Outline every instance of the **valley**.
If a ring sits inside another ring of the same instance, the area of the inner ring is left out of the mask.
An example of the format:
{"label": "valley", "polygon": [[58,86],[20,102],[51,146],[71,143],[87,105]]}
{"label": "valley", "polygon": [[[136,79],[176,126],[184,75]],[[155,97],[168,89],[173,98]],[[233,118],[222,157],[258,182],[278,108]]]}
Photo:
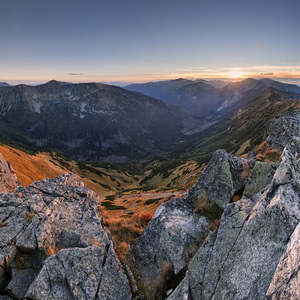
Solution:
{"label": "valley", "polygon": [[[41,214],[36,209],[43,203],[47,206],[50,198],[53,203],[71,205],[71,211],[76,201],[85,197],[87,202],[78,209],[83,210],[93,208],[102,225],[109,234],[103,238],[112,240],[117,259],[138,279],[132,289],[133,294],[146,299],[166,299],[167,286],[175,296],[182,291],[181,280],[191,280],[183,277],[201,246],[210,236],[223,229],[225,210],[232,206],[241,205],[239,214],[247,214],[253,208],[246,198],[260,188],[264,188],[279,165],[284,164],[281,153],[285,144],[291,140],[297,140],[298,113],[300,106],[298,90],[280,83],[247,80],[216,89],[211,87],[224,100],[212,103],[205,117],[192,115],[183,109],[141,94],[128,92],[116,87],[98,84],[70,84],[53,81],[34,87],[24,86],[0,86],[0,152],[10,164],[21,185],[17,197],[23,200],[27,192],[36,202],[38,192],[44,201],[34,203],[35,213],[26,212],[26,220],[30,222],[34,216]],[[65,230],[59,231],[61,242],[49,241],[50,247],[42,246],[47,257],[55,257],[63,247]],[[61,220],[70,218],[69,223],[78,215],[74,212]],[[173,250],[173,243],[177,244],[179,250],[183,247],[182,253]],[[155,261],[144,268],[144,260]],[[148,274],[151,274],[151,288],[148,289]],[[91,245],[99,247],[100,241],[94,240]],[[259,183],[253,182],[253,176],[258,176]],[[1,222],[0,227],[6,228],[6,222]],[[272,127],[277,128],[272,136]],[[287,122],[281,115],[287,115]],[[155,240],[159,247],[153,246]],[[86,221],[79,221],[85,226]]]}

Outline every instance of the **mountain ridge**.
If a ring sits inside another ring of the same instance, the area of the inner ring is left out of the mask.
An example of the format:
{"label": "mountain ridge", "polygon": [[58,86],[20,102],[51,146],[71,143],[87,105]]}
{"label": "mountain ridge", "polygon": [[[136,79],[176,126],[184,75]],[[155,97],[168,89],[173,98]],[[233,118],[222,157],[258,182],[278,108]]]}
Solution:
{"label": "mountain ridge", "polygon": [[247,79],[241,81],[229,83],[223,87],[216,89],[205,82],[193,81],[185,79],[180,79],[167,81],[151,82],[143,84],[129,85],[125,87],[126,89],[138,91],[165,101],[169,103],[177,105],[186,109],[199,117],[204,118],[208,115],[223,118],[225,117],[237,107],[254,98],[260,95],[268,88],[274,88],[288,95],[288,98],[295,97],[300,98],[300,88],[296,85],[283,83],[266,78],[260,79],[247,78]]}
{"label": "mountain ridge", "polygon": [[134,92],[130,92],[119,87],[96,83],[67,84],[51,81],[45,84],[36,86],[20,85],[0,89],[0,125],[2,129],[2,141],[11,141],[16,144],[20,144],[31,149],[53,148],[81,160],[100,160],[123,161],[142,158],[155,153],[156,148],[163,150],[167,144],[182,139],[186,132],[198,125],[199,121],[194,117],[180,108],[167,104],[162,101]]}

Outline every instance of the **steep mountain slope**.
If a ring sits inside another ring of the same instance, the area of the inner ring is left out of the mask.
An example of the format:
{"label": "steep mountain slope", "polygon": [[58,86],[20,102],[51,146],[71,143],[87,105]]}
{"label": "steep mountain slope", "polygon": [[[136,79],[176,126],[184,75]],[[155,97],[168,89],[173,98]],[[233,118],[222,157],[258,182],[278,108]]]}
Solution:
{"label": "steep mountain slope", "polygon": [[194,82],[194,81],[183,79],[178,79],[174,80],[155,82],[151,82],[144,84],[134,84],[124,87],[131,91],[136,91],[162,100],[166,102],[183,108],[197,116],[204,117],[208,114],[214,111],[217,107],[219,103],[217,101],[217,93],[215,88],[205,82],[199,81]]}
{"label": "steep mountain slope", "polygon": [[193,81],[182,79],[158,82],[152,82],[144,84],[137,84],[126,86],[127,89],[140,92],[179,106],[186,109],[197,116],[218,119],[224,119],[234,110],[240,106],[264,93],[272,88],[276,90],[282,97],[287,99],[300,98],[300,87],[296,85],[286,84],[268,79],[257,80],[250,78],[239,82],[230,83],[223,87],[218,89],[214,88],[202,81]]}
{"label": "steep mountain slope", "polygon": [[288,99],[286,94],[280,91],[270,88],[256,98],[246,102],[234,110],[225,118],[197,134],[192,135],[189,140],[184,143],[177,144],[172,150],[183,158],[193,158],[205,163],[210,159],[213,152],[221,148],[232,154],[236,154],[241,155],[247,152],[261,142],[267,121],[271,118],[277,118],[284,110],[300,107],[300,95],[298,99]]}
{"label": "steep mountain slope", "polygon": [[155,154],[155,150],[164,152],[169,144],[180,140],[184,137],[185,132],[198,125],[198,120],[181,109],[167,104],[163,102],[138,93],[130,92],[118,87],[94,83],[80,84],[69,84],[53,81],[36,87],[23,85],[0,88],[0,139],[4,142],[33,149],[52,148],[80,160],[88,160],[97,161],[101,160],[118,161],[124,161],[144,158]]}
{"label": "steep mountain slope", "polygon": [[6,82],[0,82],[0,87],[6,86],[10,86],[11,85]]}
{"label": "steep mountain slope", "polygon": [[296,85],[286,84],[268,79],[263,79],[257,80],[249,78],[240,82],[231,83],[219,90],[219,94],[218,96],[221,100],[222,104],[218,107],[217,112],[235,109],[250,100],[257,97],[262,94],[273,89],[277,91],[278,94],[287,99],[300,98],[300,87]]}

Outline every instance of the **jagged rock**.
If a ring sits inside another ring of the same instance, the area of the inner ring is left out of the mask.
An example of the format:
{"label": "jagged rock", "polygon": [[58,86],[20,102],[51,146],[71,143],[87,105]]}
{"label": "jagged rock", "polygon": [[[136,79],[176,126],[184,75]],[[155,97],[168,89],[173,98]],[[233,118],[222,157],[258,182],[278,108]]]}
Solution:
{"label": "jagged rock", "polygon": [[[256,193],[256,203],[250,211],[243,210],[239,203],[228,205],[223,214],[219,230],[209,235],[192,260],[190,264],[184,280],[168,299],[175,299],[177,295],[184,295],[184,291],[188,290],[192,299],[264,299],[280,259],[286,248],[290,236],[300,221],[299,177],[300,169],[296,158],[289,150],[288,145],[283,153],[281,162],[274,174],[272,181],[265,189],[263,193]],[[179,297],[176,299],[184,299]]]}
{"label": "jagged rock", "polygon": [[[49,286],[49,281],[42,276],[46,269],[48,278],[57,278],[58,274],[67,274],[75,283],[80,281],[83,286],[88,286],[94,275],[99,283],[104,273],[112,277],[111,281],[107,279],[101,281],[103,294],[101,296],[109,298],[115,288],[114,281],[118,279],[118,293],[124,292],[126,288],[122,289],[123,284],[130,292],[130,285],[113,250],[105,251],[106,247],[111,248],[112,240],[100,212],[100,199],[95,193],[84,187],[82,182],[73,174],[66,174],[54,179],[35,182],[28,187],[18,187],[15,193],[9,194],[0,193],[0,219],[2,226],[0,230],[0,294],[4,292],[13,298],[22,299],[29,288],[31,299],[64,299],[64,297],[52,298],[51,289],[56,285],[51,283],[50,294],[40,295],[39,288]],[[89,273],[91,267],[83,262],[91,261],[93,266],[98,264],[100,271],[94,272],[92,277],[83,276],[84,272]],[[77,271],[72,273],[65,264],[63,269],[58,268],[59,259],[64,263],[72,264]],[[113,261],[114,270],[107,273],[106,269],[109,261]],[[103,260],[95,255],[101,250],[107,264],[102,265]],[[79,298],[91,299],[82,290]],[[131,299],[127,291],[123,299]],[[92,245],[100,245],[98,248]],[[64,289],[64,293],[69,294]],[[76,292],[72,297],[76,297]]]}
{"label": "jagged rock", "polygon": [[282,160],[273,177],[271,191],[272,191],[281,185],[287,184],[287,183],[292,185],[295,189],[299,190],[300,182],[299,162],[296,157],[300,154],[296,153],[293,154],[294,149],[289,143],[285,148],[285,149],[282,155]]}
{"label": "jagged rock", "polygon": [[0,191],[3,192],[13,192],[20,184],[14,171],[9,162],[6,161],[3,157],[1,153],[0,154]]}
{"label": "jagged rock", "polygon": [[285,147],[288,143],[293,144],[300,149],[300,138],[299,134],[300,130],[300,109],[296,109],[292,110],[288,110],[281,114],[280,118],[276,119],[272,119],[267,122],[265,136],[267,136],[266,140],[267,140],[268,144],[274,148],[282,152]]}
{"label": "jagged rock", "polygon": [[277,164],[272,163],[268,163],[257,161],[254,166],[254,167],[251,172],[251,173],[244,190],[243,195],[247,197],[251,197],[257,193],[271,182],[273,178],[273,176],[277,167]]}
{"label": "jagged rock", "polygon": [[299,223],[291,238],[286,251],[282,256],[278,265],[275,273],[267,293],[267,300],[276,299],[283,299],[287,300],[292,299],[300,299],[300,225]]}
{"label": "jagged rock", "polygon": [[25,296],[34,299],[99,299],[131,299],[131,291],[125,274],[120,263],[116,257],[116,255],[111,246],[107,246],[103,243],[98,246],[92,246],[85,248],[77,248],[62,250],[57,254],[50,257],[46,260],[41,271]]}
{"label": "jagged rock", "polygon": [[170,271],[175,275],[179,274],[186,266],[187,258],[186,256],[188,248],[196,242],[197,238],[203,238],[207,233],[207,229],[209,222],[207,218],[199,215],[194,212],[194,208],[192,204],[181,198],[179,199],[174,199],[160,206],[150,222],[141,235],[136,241],[129,251],[128,258],[133,266],[140,280],[149,285],[152,285],[158,281],[165,275],[163,274]]}
{"label": "jagged rock", "polygon": [[224,209],[227,204],[228,204],[235,193],[243,188],[245,182],[245,178],[243,175],[245,168],[248,164],[248,160],[238,157],[229,155],[225,150],[217,150],[194,186],[189,190],[187,198],[194,202],[203,192],[207,195],[211,201],[215,202],[220,208]]}
{"label": "jagged rock", "polygon": [[[206,217],[200,215],[205,213],[198,209],[198,204],[196,203],[204,194],[209,204],[214,203],[217,208],[211,209],[220,212],[231,200],[234,194],[242,190],[245,182],[244,170],[248,166],[248,160],[230,155],[223,150],[217,150],[212,159],[197,182],[187,195],[180,199],[174,199],[160,206],[151,221],[129,251],[128,257],[133,269],[144,285],[158,285],[159,280],[163,277],[168,278],[168,276],[174,285],[166,286],[173,289],[175,282],[180,279],[191,258],[209,232],[209,225],[213,219],[208,213]],[[193,246],[193,253],[189,252]]]}
{"label": "jagged rock", "polygon": [[178,287],[175,290],[167,299],[170,300],[176,300],[180,299],[185,300],[191,300],[190,288],[189,281],[188,277],[186,276],[182,281]]}

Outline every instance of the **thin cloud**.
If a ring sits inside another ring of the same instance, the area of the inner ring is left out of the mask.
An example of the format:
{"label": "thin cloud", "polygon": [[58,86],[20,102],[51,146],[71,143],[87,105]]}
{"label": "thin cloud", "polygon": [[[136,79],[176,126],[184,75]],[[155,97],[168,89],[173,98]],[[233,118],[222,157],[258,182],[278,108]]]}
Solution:
{"label": "thin cloud", "polygon": [[267,72],[265,73],[259,73],[259,75],[264,76],[271,76],[275,74],[272,72]]}
{"label": "thin cloud", "polygon": [[76,76],[83,75],[85,74],[81,73],[67,73],[66,75]]}

